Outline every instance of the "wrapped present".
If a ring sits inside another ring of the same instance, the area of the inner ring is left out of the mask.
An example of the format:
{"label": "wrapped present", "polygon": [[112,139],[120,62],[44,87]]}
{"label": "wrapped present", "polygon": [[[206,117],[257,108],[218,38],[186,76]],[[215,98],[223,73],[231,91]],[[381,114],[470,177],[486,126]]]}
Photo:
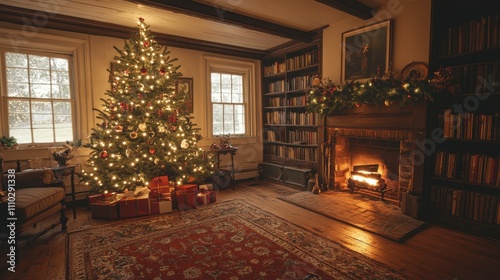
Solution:
{"label": "wrapped present", "polygon": [[198,205],[204,205],[212,203],[216,201],[216,195],[215,191],[202,191],[197,194],[197,201]]}
{"label": "wrapped present", "polygon": [[180,210],[185,210],[189,209],[196,208],[197,203],[196,200],[197,194],[194,192],[187,192],[183,190],[180,190],[176,191],[176,198],[177,208]]}
{"label": "wrapped present", "polygon": [[90,206],[91,213],[93,218],[112,219],[118,219],[119,217],[118,204],[117,202],[109,202],[104,200],[100,200],[91,203]]}
{"label": "wrapped present", "polygon": [[87,196],[87,200],[89,207],[91,203],[93,203],[97,202],[103,198],[104,198],[104,194],[88,194]]}
{"label": "wrapped present", "polygon": [[213,184],[201,184],[203,185],[199,185],[199,190],[202,191],[213,191],[214,189]]}
{"label": "wrapped present", "polygon": [[172,202],[171,197],[164,197],[159,199],[153,198],[155,199],[150,199],[150,204],[151,214],[159,214],[168,213],[172,212]]}
{"label": "wrapped present", "polygon": [[198,185],[196,184],[182,184],[184,185],[177,186],[177,190],[188,192],[192,192],[197,193],[198,191]]}
{"label": "wrapped present", "polygon": [[119,200],[119,212],[120,218],[126,218],[150,215],[150,207],[149,194],[138,197],[132,197],[126,196]]}
{"label": "wrapped present", "polygon": [[153,178],[149,183],[148,187],[151,189],[162,187],[168,187],[169,185],[169,183],[168,176],[160,176]]}
{"label": "wrapped present", "polygon": [[167,196],[171,194],[171,187],[161,187],[157,188],[151,189],[149,194],[149,198],[153,199],[154,198],[159,198],[163,196]]}

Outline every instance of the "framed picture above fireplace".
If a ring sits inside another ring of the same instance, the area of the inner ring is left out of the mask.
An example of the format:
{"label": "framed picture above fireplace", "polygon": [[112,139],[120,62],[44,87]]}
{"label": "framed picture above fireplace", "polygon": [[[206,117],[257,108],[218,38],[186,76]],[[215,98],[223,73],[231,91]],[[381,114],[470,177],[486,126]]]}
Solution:
{"label": "framed picture above fireplace", "polygon": [[342,56],[341,81],[366,80],[377,75],[377,70],[380,68],[384,73],[390,64],[391,50],[391,37],[392,21],[389,20],[342,33]]}

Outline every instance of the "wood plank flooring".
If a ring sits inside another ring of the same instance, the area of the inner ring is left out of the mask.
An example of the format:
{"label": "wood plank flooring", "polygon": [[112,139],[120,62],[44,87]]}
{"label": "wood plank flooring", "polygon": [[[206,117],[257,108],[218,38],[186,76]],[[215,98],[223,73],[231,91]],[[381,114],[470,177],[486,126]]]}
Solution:
{"label": "wood plank flooring", "polygon": [[[278,199],[279,196],[298,192],[295,189],[265,181],[256,181],[239,184],[235,190],[229,189],[217,193],[217,202],[235,199],[241,199],[246,201],[298,225],[315,233],[320,237],[326,238],[338,243],[347,248],[379,261],[413,279],[500,279],[500,241],[486,239],[434,225],[430,225],[402,243],[398,243],[304,209]],[[61,232],[59,227],[50,231],[40,238],[20,249],[17,256],[16,273],[6,271],[6,246],[2,243],[0,259],[0,279],[45,279],[49,280],[58,279],[65,279],[65,262],[66,234]],[[70,231],[98,226],[112,221],[93,219],[85,206],[79,206],[77,210],[77,220],[72,219],[72,209],[67,210],[69,219],[68,226]],[[20,239],[25,238],[37,230],[31,230],[22,235]]]}

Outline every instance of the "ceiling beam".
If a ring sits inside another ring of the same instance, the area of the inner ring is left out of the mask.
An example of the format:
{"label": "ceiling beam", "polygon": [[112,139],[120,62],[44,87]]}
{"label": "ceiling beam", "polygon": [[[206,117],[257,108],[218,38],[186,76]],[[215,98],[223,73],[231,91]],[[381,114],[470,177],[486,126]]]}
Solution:
{"label": "ceiling beam", "polygon": [[219,7],[204,4],[192,1],[182,0],[127,0],[135,3],[142,4],[179,13],[197,17],[202,19],[214,21],[232,25],[260,32],[294,40],[301,42],[311,42],[314,34],[304,31],[285,26],[259,19],[254,18],[223,9]]}
{"label": "ceiling beam", "polygon": [[355,0],[315,0],[318,2],[331,7],[338,10],[342,11],[359,18],[365,20],[369,19],[373,17],[373,9]]}
{"label": "ceiling beam", "polygon": [[[33,22],[29,22],[39,11],[9,6],[0,4],[0,22],[6,22],[18,25],[21,28],[25,28],[28,23],[30,28],[26,28],[27,31],[37,30],[43,28],[95,35],[125,39],[129,38],[131,32],[137,31],[137,28],[128,27],[120,25],[67,16],[59,14],[54,14],[47,17],[47,21],[43,23],[43,26],[38,26]],[[234,56],[259,59],[268,54],[270,52],[223,44],[167,34],[153,32],[157,41],[161,44],[170,47],[177,47]]]}

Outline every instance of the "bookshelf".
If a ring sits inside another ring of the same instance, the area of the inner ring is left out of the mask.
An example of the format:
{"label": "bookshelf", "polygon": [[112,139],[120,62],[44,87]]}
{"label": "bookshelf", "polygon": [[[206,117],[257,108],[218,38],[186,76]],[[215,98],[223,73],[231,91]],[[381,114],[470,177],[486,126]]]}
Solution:
{"label": "bookshelf", "polygon": [[441,67],[446,67],[451,70],[456,79],[451,90],[454,95],[448,100],[431,105],[429,120],[427,125],[428,135],[438,132],[443,136],[432,140],[435,148],[428,158],[426,170],[428,174],[424,196],[429,219],[441,224],[487,237],[498,238],[500,234],[500,90],[500,11],[496,1],[486,0],[476,3],[472,1],[441,0],[433,1],[431,31],[431,57],[430,66],[434,71]]}
{"label": "bookshelf", "polygon": [[306,96],[305,91],[311,83],[313,77],[321,73],[321,34],[318,34],[312,43],[292,45],[274,52],[262,60],[262,96],[264,151],[264,161],[260,166],[262,176],[283,182],[299,186],[305,186],[308,173],[313,169],[317,169],[319,132],[317,124],[321,121],[316,114],[307,112],[306,107]]}

